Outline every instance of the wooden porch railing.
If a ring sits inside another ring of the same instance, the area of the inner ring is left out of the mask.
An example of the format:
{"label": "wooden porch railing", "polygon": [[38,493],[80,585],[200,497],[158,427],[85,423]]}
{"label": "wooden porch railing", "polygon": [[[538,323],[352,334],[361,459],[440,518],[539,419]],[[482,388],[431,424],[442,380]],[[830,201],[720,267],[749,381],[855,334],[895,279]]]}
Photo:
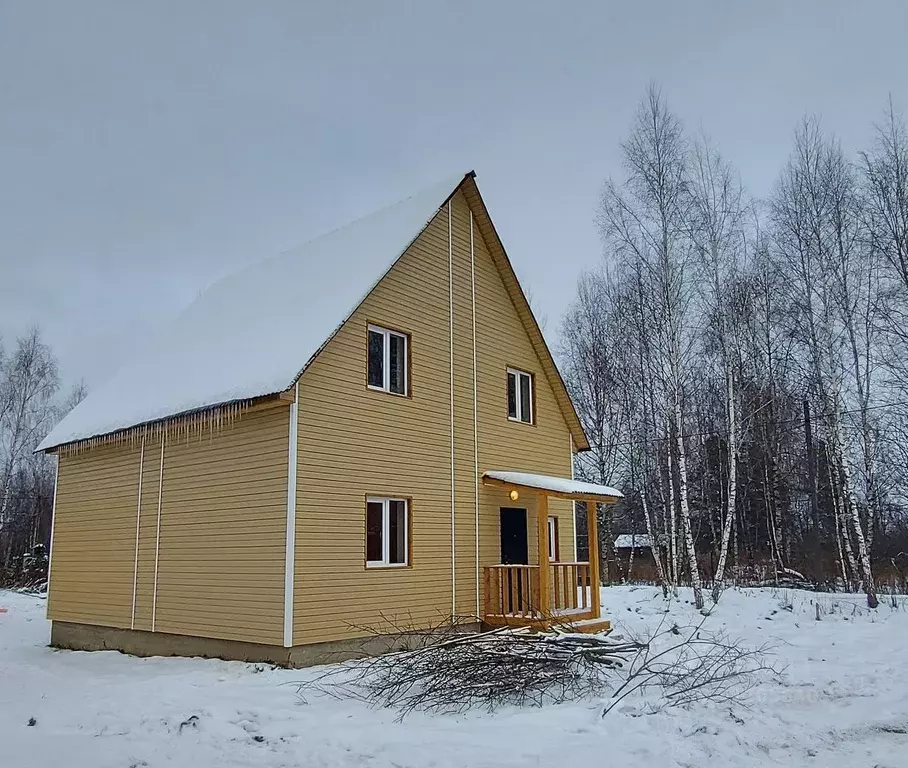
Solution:
{"label": "wooden porch railing", "polygon": [[528,565],[494,565],[485,568],[485,614],[492,616],[507,616],[532,619],[541,615],[539,608],[539,567]]}
{"label": "wooden porch railing", "polygon": [[589,610],[590,606],[589,590],[590,584],[590,562],[551,562],[550,566],[551,576],[551,593],[553,605],[553,612],[580,611]]}
{"label": "wooden porch railing", "polygon": [[549,588],[547,592],[549,605],[540,605],[540,567],[536,565],[492,565],[484,568],[485,598],[485,616],[490,617],[506,617],[520,619],[538,619],[561,613],[574,613],[590,611],[591,568],[589,562],[558,562],[549,564],[546,576]]}

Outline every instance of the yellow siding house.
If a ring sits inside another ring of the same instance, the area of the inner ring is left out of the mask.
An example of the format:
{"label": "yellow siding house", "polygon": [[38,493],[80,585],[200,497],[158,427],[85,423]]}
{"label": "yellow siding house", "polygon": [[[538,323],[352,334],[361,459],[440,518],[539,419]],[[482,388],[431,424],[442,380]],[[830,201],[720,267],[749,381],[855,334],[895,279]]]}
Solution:
{"label": "yellow siding house", "polygon": [[370,634],[401,625],[417,627],[456,623],[600,626],[597,552],[588,563],[576,561],[573,502],[615,502],[618,490],[572,481],[573,455],[589,448],[575,410],[470,172],[217,282],[118,373],[76,407],[38,447],[58,455],[48,605],[53,645],[85,649],[114,648],[138,654],[186,654],[305,664],[336,657]]}

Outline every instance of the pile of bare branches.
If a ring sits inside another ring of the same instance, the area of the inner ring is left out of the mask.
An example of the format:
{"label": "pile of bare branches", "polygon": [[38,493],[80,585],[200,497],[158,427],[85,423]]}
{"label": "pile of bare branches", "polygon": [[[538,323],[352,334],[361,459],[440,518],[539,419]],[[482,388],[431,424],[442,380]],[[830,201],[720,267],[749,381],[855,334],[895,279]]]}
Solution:
{"label": "pile of bare branches", "polygon": [[699,624],[681,629],[676,624],[667,629],[661,624],[650,636],[625,671],[623,682],[615,689],[603,711],[603,716],[632,694],[647,695],[650,709],[687,705],[701,701],[723,704],[740,703],[751,688],[766,679],[777,679],[782,671],[773,660],[773,647],[768,643],[752,649],[722,632],[711,632],[704,629],[705,618]]}
{"label": "pile of bare branches", "polygon": [[470,633],[453,630],[443,633],[435,631],[415,648],[347,662],[300,686],[299,693],[316,692],[336,697],[361,699],[372,705],[398,709],[401,718],[415,709],[445,713],[457,713],[473,708],[494,709],[503,705],[538,705],[574,700],[600,693],[608,687],[608,676],[637,655],[645,647],[640,642],[611,640],[604,636],[569,634],[532,633],[526,630],[504,628],[482,633]]}
{"label": "pile of bare branches", "polygon": [[425,629],[398,628],[396,634],[381,636],[388,648],[406,648],[338,664],[298,687],[298,693],[305,701],[310,693],[361,700],[372,706],[396,709],[400,719],[415,710],[443,713],[458,713],[477,708],[491,711],[503,705],[534,706],[592,698],[607,699],[603,716],[629,696],[637,694],[651,710],[708,700],[724,704],[740,702],[749,689],[763,679],[780,674],[770,660],[772,649],[767,645],[752,649],[724,634],[704,630],[705,617],[697,624],[682,628],[664,621],[646,636],[625,638],[571,633],[568,627],[550,632],[533,632],[526,628],[504,628],[482,633],[464,631],[448,624]]}

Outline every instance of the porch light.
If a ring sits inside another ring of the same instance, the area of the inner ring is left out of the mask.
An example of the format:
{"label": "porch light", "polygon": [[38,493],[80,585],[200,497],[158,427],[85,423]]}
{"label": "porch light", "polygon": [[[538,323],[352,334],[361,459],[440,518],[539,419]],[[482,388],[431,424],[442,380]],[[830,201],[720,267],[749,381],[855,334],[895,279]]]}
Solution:
{"label": "porch light", "polygon": [[517,501],[519,498],[519,493],[516,489],[509,491],[509,497],[511,501]]}

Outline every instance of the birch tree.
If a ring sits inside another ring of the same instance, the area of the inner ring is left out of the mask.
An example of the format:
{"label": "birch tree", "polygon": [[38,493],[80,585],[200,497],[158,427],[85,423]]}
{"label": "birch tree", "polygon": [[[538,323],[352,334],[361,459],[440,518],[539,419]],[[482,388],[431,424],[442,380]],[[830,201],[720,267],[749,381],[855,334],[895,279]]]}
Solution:
{"label": "birch tree", "polygon": [[658,88],[652,85],[638,110],[631,133],[622,146],[626,180],[620,185],[612,181],[607,184],[602,198],[599,221],[604,239],[614,250],[618,259],[638,266],[647,283],[649,295],[654,299],[654,324],[658,341],[655,351],[662,402],[662,413],[677,472],[678,512],[696,605],[703,608],[702,590],[691,524],[683,407],[686,363],[691,351],[689,312],[692,295],[691,285],[692,249],[688,233],[688,188],[687,149],[680,122],[669,110]]}
{"label": "birch tree", "polygon": [[734,298],[744,240],[743,227],[745,208],[741,186],[730,164],[723,159],[704,136],[697,141],[692,154],[690,192],[691,233],[699,263],[701,300],[718,348],[724,384],[726,444],[727,488],[718,563],[713,583],[713,600],[718,601],[724,577],[731,532],[736,513],[739,424],[737,413],[738,395],[735,372],[739,348]]}
{"label": "birch tree", "polygon": [[807,119],[795,135],[795,150],[781,177],[772,201],[772,215],[775,228],[775,244],[790,268],[793,305],[797,306],[797,320],[806,352],[807,364],[816,396],[823,412],[824,429],[837,474],[835,486],[842,488],[840,502],[850,523],[855,540],[863,587],[872,608],[877,603],[865,528],[861,520],[850,457],[844,431],[845,367],[843,361],[847,346],[849,320],[842,309],[850,300],[842,295],[841,278],[842,265],[852,259],[857,240],[852,176],[837,144],[823,137],[816,121]]}

